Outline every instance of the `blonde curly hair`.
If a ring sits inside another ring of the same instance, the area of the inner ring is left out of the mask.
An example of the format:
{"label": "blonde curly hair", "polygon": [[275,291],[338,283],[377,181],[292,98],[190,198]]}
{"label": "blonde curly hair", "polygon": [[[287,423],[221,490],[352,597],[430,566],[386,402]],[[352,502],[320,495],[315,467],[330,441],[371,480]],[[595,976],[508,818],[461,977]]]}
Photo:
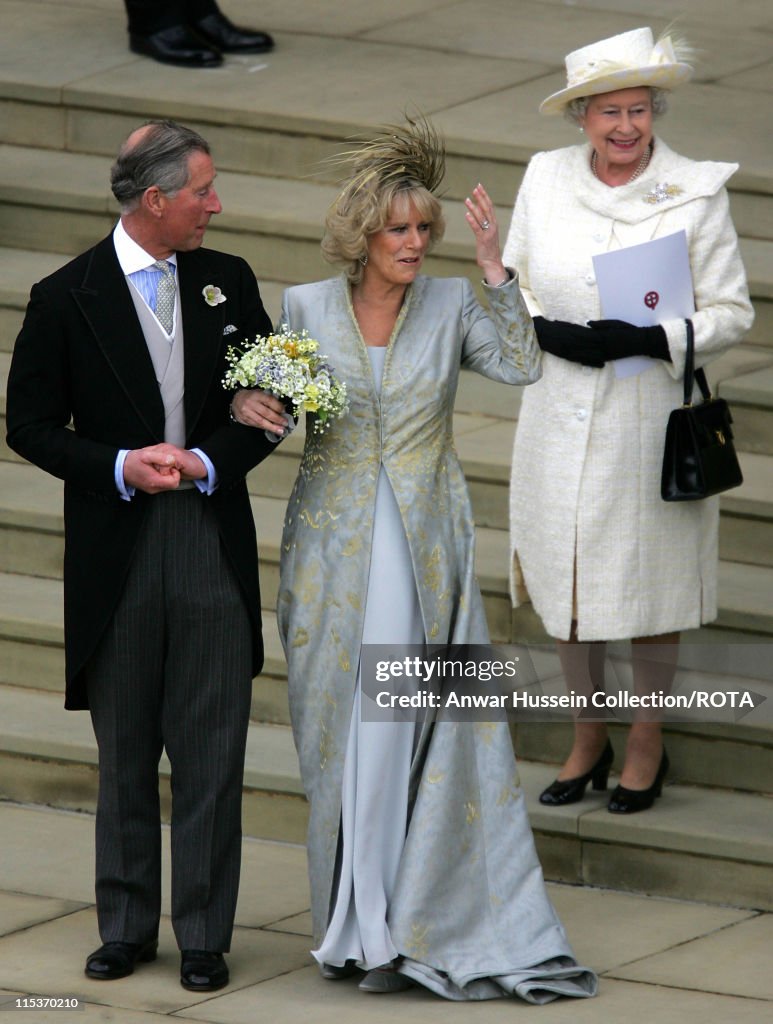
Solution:
{"label": "blonde curly hair", "polygon": [[422,220],[430,225],[430,247],[442,239],[445,228],[441,205],[434,192],[442,180],[445,168],[445,152],[442,140],[424,117],[406,117],[406,125],[386,125],[372,138],[336,158],[336,162],[351,168],[339,194],[328,210],[321,247],[325,259],[342,267],[347,278],[353,284],[360,282],[367,257],[369,237],[382,230],[403,204],[413,204]]}

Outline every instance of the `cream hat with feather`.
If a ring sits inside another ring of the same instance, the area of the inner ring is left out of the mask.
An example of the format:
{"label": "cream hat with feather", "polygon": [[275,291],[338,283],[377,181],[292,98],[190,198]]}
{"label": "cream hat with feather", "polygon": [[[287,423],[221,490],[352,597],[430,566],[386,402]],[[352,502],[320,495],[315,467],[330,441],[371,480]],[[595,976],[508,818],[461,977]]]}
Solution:
{"label": "cream hat with feather", "polygon": [[645,27],[629,31],[594,43],[566,55],[567,87],[544,99],[539,109],[542,114],[558,114],[573,99],[628,88],[650,86],[668,90],[686,83],[694,72],[687,60],[692,53],[691,49],[665,35],[655,42],[650,28]]}

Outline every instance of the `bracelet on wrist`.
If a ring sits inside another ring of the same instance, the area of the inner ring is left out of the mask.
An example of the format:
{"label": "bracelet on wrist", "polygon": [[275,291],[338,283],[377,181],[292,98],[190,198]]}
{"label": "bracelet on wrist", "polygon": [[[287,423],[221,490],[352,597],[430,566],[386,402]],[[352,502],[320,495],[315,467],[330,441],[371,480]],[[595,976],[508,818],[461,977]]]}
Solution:
{"label": "bracelet on wrist", "polygon": [[489,287],[499,288],[511,282],[514,276],[512,271],[508,268],[505,268],[506,272],[506,277],[497,284],[489,284]]}

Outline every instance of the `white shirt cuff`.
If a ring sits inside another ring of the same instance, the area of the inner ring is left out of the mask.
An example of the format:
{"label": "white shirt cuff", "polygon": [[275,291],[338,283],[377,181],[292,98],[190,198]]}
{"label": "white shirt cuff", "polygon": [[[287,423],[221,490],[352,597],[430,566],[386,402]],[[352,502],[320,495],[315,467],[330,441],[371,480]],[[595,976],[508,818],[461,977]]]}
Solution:
{"label": "white shirt cuff", "polygon": [[114,477],[116,488],[122,500],[130,501],[135,493],[135,488],[126,484],[124,478],[124,463],[130,450],[119,450],[116,460],[114,470]]}
{"label": "white shirt cuff", "polygon": [[201,459],[207,470],[207,480],[197,479],[194,482],[199,491],[207,495],[211,495],[217,488],[219,483],[216,470],[213,464],[207,455],[199,448],[194,448],[190,450]]}

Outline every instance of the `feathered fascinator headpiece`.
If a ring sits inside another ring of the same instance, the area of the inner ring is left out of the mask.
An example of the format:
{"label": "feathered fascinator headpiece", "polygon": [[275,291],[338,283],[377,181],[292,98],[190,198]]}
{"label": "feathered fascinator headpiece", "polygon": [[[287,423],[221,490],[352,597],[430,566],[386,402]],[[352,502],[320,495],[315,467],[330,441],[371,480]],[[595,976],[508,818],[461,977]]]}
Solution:
{"label": "feathered fascinator headpiece", "polygon": [[406,115],[406,123],[402,125],[385,125],[380,127],[375,135],[334,158],[335,165],[351,170],[339,199],[352,197],[364,189],[379,191],[391,185],[408,188],[421,186],[434,195],[445,175],[445,144],[435,129],[423,115],[413,117]]}
{"label": "feathered fascinator headpiece", "polygon": [[347,172],[342,189],[328,211],[321,247],[323,255],[329,262],[343,265],[349,281],[354,284],[361,279],[368,254],[368,238],[384,227],[395,200],[404,192],[417,204],[423,218],[430,222],[430,245],[437,242],[443,237],[444,219],[436,193],[445,173],[445,148],[442,139],[424,116],[406,116],[404,125],[382,125],[372,137],[360,142],[353,148],[333,158],[330,162]]}

